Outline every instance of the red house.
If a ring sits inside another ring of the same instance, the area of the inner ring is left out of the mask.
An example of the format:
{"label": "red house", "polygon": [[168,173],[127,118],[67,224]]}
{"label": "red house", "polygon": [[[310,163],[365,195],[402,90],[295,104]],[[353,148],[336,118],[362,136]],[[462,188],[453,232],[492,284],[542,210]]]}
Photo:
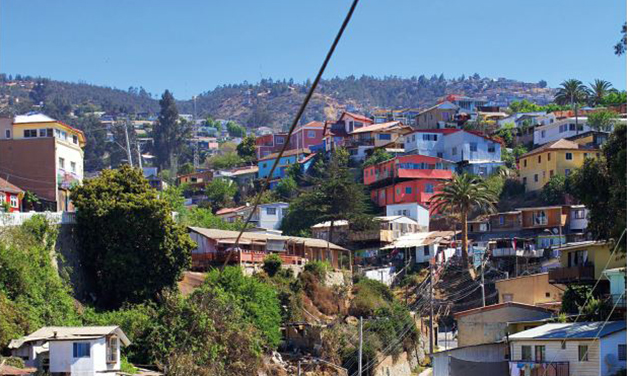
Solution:
{"label": "red house", "polygon": [[294,131],[290,139],[290,148],[293,149],[315,149],[314,147],[322,144],[324,129],[324,123],[317,121],[313,121],[306,124],[298,126]]}
{"label": "red house", "polygon": [[455,168],[455,163],[439,158],[421,155],[407,155],[398,157],[364,168],[364,184],[371,188],[371,199],[379,206],[403,203],[418,203],[427,206],[432,196],[439,191],[439,187],[443,181],[450,180]]}
{"label": "red house", "polygon": [[257,159],[260,159],[270,154],[278,152],[286,141],[287,139],[287,133],[281,133],[279,134],[267,134],[260,136],[256,138],[256,147]]}
{"label": "red house", "polygon": [[[21,197],[25,191],[10,183],[2,178],[0,178],[0,204],[4,204],[8,205],[9,212],[20,212],[22,207],[21,201]],[[1,206],[0,210],[4,210]]]}

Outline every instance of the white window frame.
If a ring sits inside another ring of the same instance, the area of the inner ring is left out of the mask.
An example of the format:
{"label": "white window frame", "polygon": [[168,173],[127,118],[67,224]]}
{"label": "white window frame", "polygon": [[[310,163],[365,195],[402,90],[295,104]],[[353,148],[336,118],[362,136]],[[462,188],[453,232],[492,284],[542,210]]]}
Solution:
{"label": "white window frame", "polygon": [[13,208],[19,208],[19,200],[17,196],[15,195],[10,195],[10,206]]}
{"label": "white window frame", "polygon": [[65,169],[65,159],[63,157],[59,157],[58,160],[60,170],[61,169]]}

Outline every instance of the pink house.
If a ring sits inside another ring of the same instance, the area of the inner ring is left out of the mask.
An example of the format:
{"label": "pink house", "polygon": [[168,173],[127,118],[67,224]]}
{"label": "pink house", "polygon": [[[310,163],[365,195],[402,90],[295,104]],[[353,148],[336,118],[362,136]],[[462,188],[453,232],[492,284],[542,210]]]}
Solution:
{"label": "pink house", "polygon": [[290,139],[290,149],[297,149],[312,148],[318,145],[322,144],[324,128],[324,123],[316,121],[313,121],[306,124],[297,127],[293,133]]}

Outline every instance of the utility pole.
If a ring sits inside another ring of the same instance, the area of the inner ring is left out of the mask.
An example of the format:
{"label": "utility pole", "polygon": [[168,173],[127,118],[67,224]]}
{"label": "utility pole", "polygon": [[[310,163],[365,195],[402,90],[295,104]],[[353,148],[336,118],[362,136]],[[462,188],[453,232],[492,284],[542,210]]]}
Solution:
{"label": "utility pole", "polygon": [[434,348],[433,350],[434,340],[434,311],[433,302],[434,298],[433,285],[434,276],[433,271],[433,265],[436,259],[432,258],[429,263],[430,281],[430,312],[429,335],[430,339],[429,348],[430,354],[433,354]]}
{"label": "utility pole", "polygon": [[125,135],[126,143],[127,156],[128,160],[130,166],[133,167],[132,157],[131,153],[129,137],[128,132],[128,122],[125,121],[124,126]]}
{"label": "utility pole", "polygon": [[481,267],[481,283],[482,297],[483,307],[487,306],[486,305],[485,288],[484,272],[485,266],[485,261],[483,261]]}
{"label": "utility pole", "polygon": [[141,171],[142,170],[143,172],[143,167],[142,156],[140,148],[139,142],[136,143],[137,148],[138,158],[138,165]]}
{"label": "utility pole", "polygon": [[298,362],[297,375],[300,376],[301,376],[301,363],[299,360]]}
{"label": "utility pole", "polygon": [[362,376],[362,360],[363,340],[363,319],[364,318],[360,317],[359,328],[359,342],[358,363],[358,376]]}

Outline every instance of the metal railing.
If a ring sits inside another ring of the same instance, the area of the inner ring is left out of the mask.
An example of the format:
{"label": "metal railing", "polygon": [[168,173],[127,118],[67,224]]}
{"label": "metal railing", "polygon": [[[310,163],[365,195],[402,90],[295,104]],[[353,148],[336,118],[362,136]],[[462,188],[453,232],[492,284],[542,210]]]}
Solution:
{"label": "metal railing", "polygon": [[76,212],[36,212],[32,211],[30,212],[22,212],[0,213],[0,227],[15,226],[19,226],[28,220],[35,216],[43,216],[52,224],[76,224]]}
{"label": "metal railing", "polygon": [[[555,362],[543,361],[517,360],[511,360],[509,364],[515,364],[516,366],[524,364],[527,367],[520,369],[521,375],[541,376],[545,375],[558,376],[570,376],[569,369],[569,362],[559,361]],[[525,373],[524,369],[528,367],[530,368],[530,373]]]}
{"label": "metal railing", "polygon": [[549,270],[549,281],[552,282],[556,281],[560,282],[579,281],[595,281],[595,270],[594,265],[577,265],[579,266],[567,267],[562,267]]}

